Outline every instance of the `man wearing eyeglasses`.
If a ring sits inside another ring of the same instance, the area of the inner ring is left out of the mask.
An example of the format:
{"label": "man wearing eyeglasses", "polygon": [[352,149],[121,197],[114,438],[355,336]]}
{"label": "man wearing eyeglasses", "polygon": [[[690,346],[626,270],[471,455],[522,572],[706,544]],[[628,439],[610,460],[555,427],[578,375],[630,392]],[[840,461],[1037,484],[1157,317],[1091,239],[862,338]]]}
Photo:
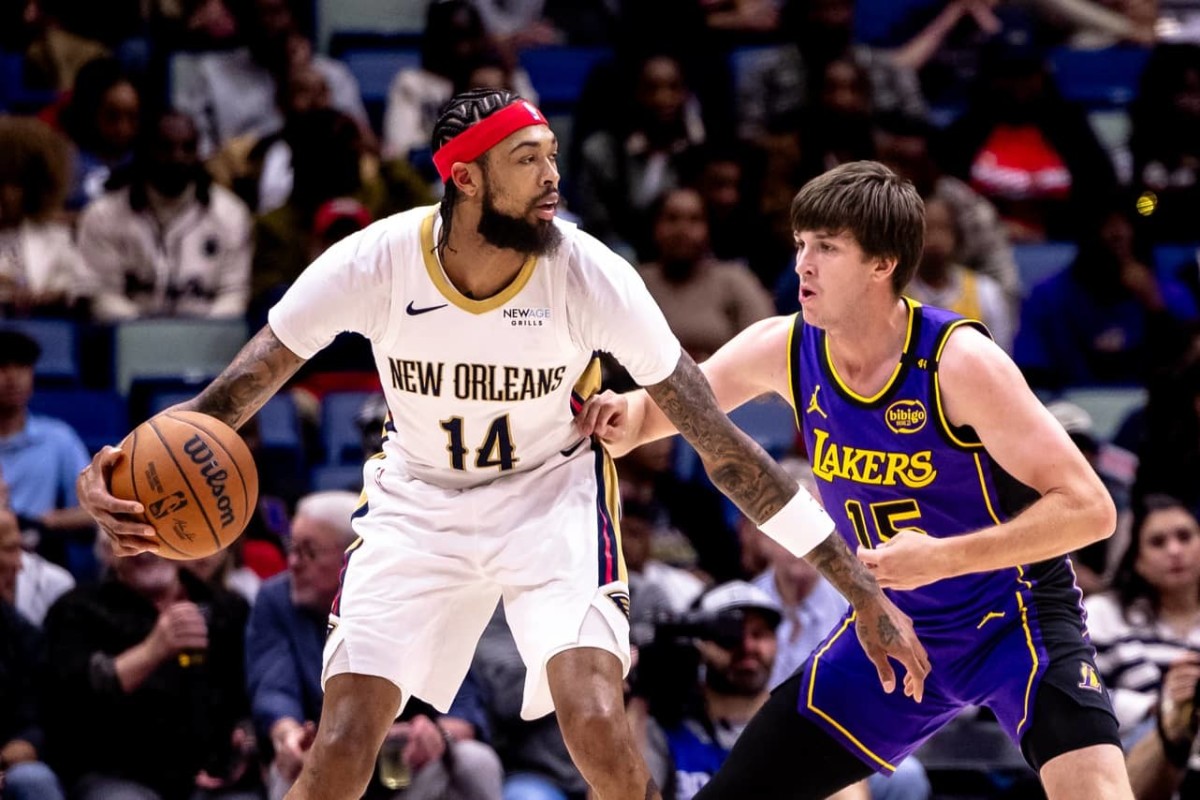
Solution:
{"label": "man wearing eyeglasses", "polygon": [[[281,799],[300,772],[314,739],[322,703],[320,676],[328,613],[338,591],[344,553],[355,539],[350,520],[359,498],[353,492],[327,491],[308,495],[299,501],[292,524],[288,552],[288,570],[263,583],[247,627],[247,679],[255,724],[262,741],[269,741],[272,755],[268,791],[270,800]],[[404,800],[447,797],[459,800],[500,800],[501,765],[493,750],[475,739],[486,737],[486,717],[470,674],[446,716],[421,703],[410,703],[401,721],[394,724],[389,739],[404,740],[402,756],[413,777]]]}

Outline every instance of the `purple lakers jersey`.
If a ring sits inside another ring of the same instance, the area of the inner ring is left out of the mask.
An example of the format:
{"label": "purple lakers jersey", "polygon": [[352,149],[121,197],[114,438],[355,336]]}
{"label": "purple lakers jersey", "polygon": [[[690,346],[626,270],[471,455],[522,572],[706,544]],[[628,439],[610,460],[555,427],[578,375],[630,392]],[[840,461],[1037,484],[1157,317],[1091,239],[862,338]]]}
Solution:
{"label": "purple lakers jersey", "polygon": [[[906,297],[909,313],[903,354],[888,383],[872,398],[856,394],[840,379],[831,361],[824,331],[807,325],[797,314],[790,337],[790,380],[794,406],[824,505],[850,547],[875,547],[905,528],[942,538],[968,534],[1004,521],[1037,499],[1037,493],[1005,473],[991,458],[971,429],[952,427],[944,415],[939,396],[938,361],[950,332],[961,326],[973,326],[987,334],[982,325],[945,310],[922,305]],[[1064,557],[1037,564],[947,579],[916,590],[888,593],[897,605],[925,630],[977,625],[998,608],[998,598],[1048,593],[1066,599],[1065,610],[1076,605],[1074,577]]]}

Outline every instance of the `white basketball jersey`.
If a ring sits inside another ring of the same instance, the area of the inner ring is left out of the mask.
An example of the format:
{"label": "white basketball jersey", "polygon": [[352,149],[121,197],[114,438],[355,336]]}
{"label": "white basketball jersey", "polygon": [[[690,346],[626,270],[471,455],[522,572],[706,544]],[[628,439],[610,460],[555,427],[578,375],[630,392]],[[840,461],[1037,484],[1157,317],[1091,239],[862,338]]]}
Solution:
{"label": "white basketball jersey", "polygon": [[606,247],[571,224],[555,220],[564,237],[555,254],[527,260],[510,286],[491,298],[475,301],[459,293],[446,277],[436,254],[437,208],[426,206],[382,220],[336,244],[306,270],[269,314],[269,325],[283,344],[302,358],[309,358],[343,331],[356,331],[370,339],[391,416],[385,448],[389,468],[400,468],[422,480],[452,489],[478,485],[509,473],[533,469],[555,453],[568,451],[581,441],[571,425],[575,408],[600,386],[597,352],[609,352],[644,386],[667,378],[678,364],[681,348],[634,268]]}

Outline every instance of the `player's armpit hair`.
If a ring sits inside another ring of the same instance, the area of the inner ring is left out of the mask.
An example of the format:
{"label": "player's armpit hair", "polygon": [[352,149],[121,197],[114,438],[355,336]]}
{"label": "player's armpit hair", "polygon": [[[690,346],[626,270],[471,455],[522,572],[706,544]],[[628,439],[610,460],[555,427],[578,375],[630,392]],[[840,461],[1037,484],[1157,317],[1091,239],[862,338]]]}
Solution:
{"label": "player's armpit hair", "polygon": [[249,419],[274,395],[305,361],[283,345],[268,326],[264,326],[241,350],[227,368],[194,399],[177,407],[182,410],[196,411],[210,415],[237,429]]}

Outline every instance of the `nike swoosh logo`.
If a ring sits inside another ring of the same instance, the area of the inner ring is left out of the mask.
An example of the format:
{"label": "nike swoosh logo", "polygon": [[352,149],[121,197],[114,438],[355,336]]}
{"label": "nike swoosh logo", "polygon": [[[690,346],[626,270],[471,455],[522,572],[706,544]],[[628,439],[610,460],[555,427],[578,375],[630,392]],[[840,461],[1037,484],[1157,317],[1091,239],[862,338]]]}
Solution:
{"label": "nike swoosh logo", "polygon": [[583,443],[588,441],[588,437],[580,440],[570,447],[560,451],[560,454],[565,457],[569,457],[578,450]]}
{"label": "nike swoosh logo", "polygon": [[434,311],[445,307],[449,304],[444,304],[422,308],[415,308],[412,302],[410,301],[406,308],[406,314],[414,316]]}

